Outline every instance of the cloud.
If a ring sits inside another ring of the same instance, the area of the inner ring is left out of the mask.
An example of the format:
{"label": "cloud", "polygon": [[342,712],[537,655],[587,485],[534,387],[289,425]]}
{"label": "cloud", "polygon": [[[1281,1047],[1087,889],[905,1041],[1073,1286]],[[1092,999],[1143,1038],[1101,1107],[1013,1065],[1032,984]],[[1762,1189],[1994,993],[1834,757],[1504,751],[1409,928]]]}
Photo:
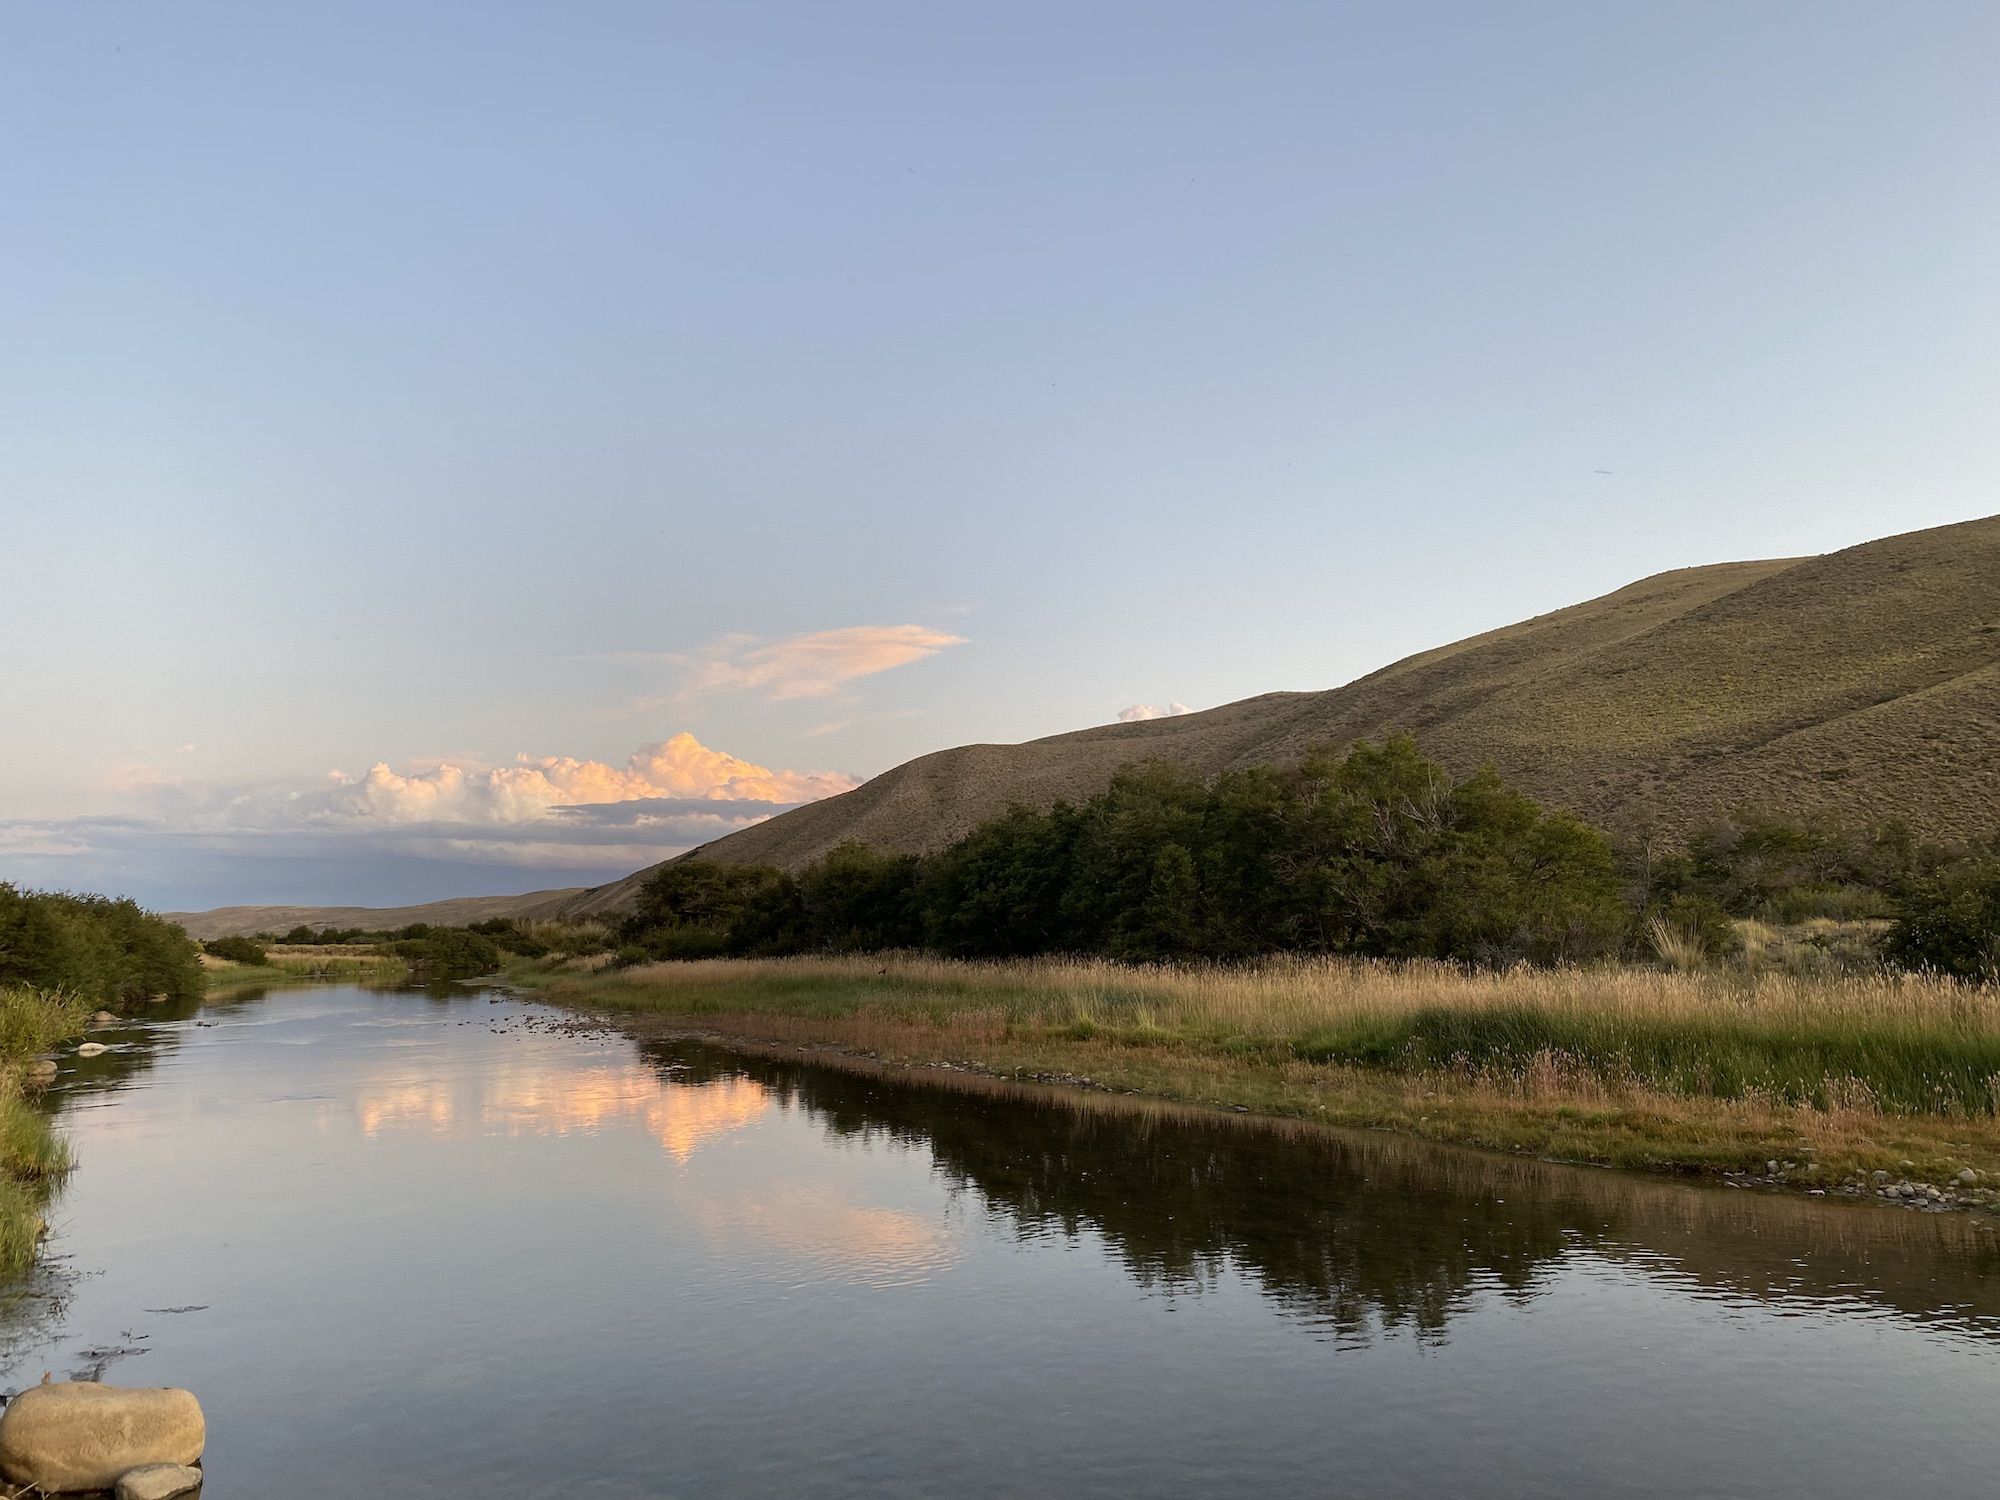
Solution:
{"label": "cloud", "polygon": [[928,658],[949,647],[965,643],[965,637],[914,624],[844,627],[769,641],[743,636],[725,637],[699,652],[670,658],[690,672],[679,694],[682,700],[722,693],[749,693],[774,701],[835,697],[850,682]]}
{"label": "cloud", "polygon": [[1116,719],[1120,722],[1137,722],[1184,715],[1194,712],[1189,706],[1174,700],[1164,707],[1150,704],[1134,704],[1119,712]]}
{"label": "cloud", "polygon": [[636,750],[622,766],[568,757],[519,757],[514,764],[484,770],[447,762],[432,769],[399,773],[380,761],[359,778],[331,772],[332,790],[310,804],[321,816],[393,824],[437,821],[514,824],[552,817],[561,808],[665,798],[795,805],[851,789],[857,783],[852,777],[826,772],[774,771],[701,744],[693,735],[683,732]]}
{"label": "cloud", "polygon": [[636,749],[622,764],[560,756],[518,757],[513,763],[489,767],[461,758],[397,770],[380,761],[359,776],[336,770],[317,783],[224,784],[130,776],[118,784],[134,811],[118,815],[0,824],[0,850],[62,884],[102,883],[105,870],[124,880],[137,868],[189,868],[215,860],[368,863],[377,868],[421,860],[455,867],[513,865],[524,871],[555,870],[621,873],[751,826],[792,807],[851,789],[858,780],[842,773],[772,769],[715,749],[682,732]]}

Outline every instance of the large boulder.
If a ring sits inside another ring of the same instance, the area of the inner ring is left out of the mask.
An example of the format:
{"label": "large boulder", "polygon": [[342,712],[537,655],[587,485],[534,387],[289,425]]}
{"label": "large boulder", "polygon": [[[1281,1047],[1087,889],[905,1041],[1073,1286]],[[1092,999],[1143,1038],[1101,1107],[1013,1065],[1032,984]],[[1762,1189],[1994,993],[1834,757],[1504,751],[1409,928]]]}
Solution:
{"label": "large boulder", "polygon": [[45,1382],[14,1397],[0,1416],[0,1471],[12,1482],[55,1494],[110,1489],[130,1470],[153,1464],[193,1465],[202,1456],[206,1427],[198,1401],[191,1392],[176,1388],[122,1389],[94,1382]]}

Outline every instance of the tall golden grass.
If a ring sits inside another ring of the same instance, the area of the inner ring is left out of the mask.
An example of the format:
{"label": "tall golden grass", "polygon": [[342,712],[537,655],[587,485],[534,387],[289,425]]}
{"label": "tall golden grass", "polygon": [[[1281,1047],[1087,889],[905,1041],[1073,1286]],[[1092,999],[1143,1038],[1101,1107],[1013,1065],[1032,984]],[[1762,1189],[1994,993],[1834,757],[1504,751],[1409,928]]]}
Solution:
{"label": "tall golden grass", "polygon": [[981,1001],[1015,1020],[1045,1024],[1093,1021],[1194,1030],[1228,1029],[1250,1035],[1287,1036],[1359,1017],[1399,1018],[1440,1007],[1471,1012],[1533,1010],[1559,1015],[1632,1021],[1889,1026],[2000,1038],[2000,990],[1920,974],[1883,972],[1820,978],[1783,972],[1663,971],[1635,967],[1480,970],[1426,961],[1400,962],[1318,958],[1277,961],[1246,967],[1183,967],[1066,959],[972,962],[899,954],[662,962],[619,971],[617,982],[690,997],[716,990],[843,983],[895,996],[952,1004]]}

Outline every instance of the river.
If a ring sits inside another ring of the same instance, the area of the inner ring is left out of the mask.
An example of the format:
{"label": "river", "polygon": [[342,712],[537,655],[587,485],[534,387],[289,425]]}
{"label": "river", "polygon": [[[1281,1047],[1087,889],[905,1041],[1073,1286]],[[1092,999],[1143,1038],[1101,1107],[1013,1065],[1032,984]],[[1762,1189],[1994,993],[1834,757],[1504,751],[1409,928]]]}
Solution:
{"label": "river", "polygon": [[207,1498],[874,1496],[1855,1496],[1990,1492],[2000,1468],[2000,1240],[1991,1221],[1659,1182],[1337,1132],[978,1084],[912,1084],[805,1057],[752,1056],[570,1027],[558,1013],[508,994],[327,987],[244,996],[98,1034],[114,1051],[65,1061],[52,1096],[80,1163],[54,1211],[50,1269],[6,1310],[6,1388],[71,1376],[194,1389],[210,1419]]}

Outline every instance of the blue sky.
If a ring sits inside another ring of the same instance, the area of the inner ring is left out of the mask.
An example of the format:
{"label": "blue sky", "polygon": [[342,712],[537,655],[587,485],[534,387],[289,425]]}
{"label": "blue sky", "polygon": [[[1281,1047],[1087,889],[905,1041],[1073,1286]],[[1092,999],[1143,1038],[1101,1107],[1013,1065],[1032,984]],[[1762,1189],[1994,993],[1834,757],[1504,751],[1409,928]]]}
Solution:
{"label": "blue sky", "polygon": [[1694,562],[1812,552],[1992,511],[2000,459],[2000,7],[1820,4],[159,5],[81,3],[0,10],[0,271],[0,475],[10,648],[0,661],[0,879],[124,890],[169,907],[253,900],[398,901],[598,880],[935,747],[1070,730],[1143,704],[1205,707],[1274,688],[1327,688],[1402,655]]}

